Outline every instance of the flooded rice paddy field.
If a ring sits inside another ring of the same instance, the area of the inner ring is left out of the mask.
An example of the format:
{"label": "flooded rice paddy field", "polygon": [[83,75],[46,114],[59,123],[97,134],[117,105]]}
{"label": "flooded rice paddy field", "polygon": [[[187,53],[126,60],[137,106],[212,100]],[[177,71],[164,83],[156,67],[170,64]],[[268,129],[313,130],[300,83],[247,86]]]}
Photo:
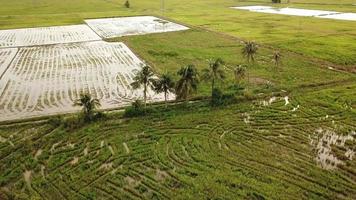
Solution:
{"label": "flooded rice paddy field", "polygon": [[152,33],[157,33],[177,31],[187,30],[187,27],[151,16],[141,16],[137,17],[110,18],[97,19],[87,20],[84,21],[97,33],[104,38],[109,38],[125,36],[132,35],[140,35]]}
{"label": "flooded rice paddy field", "polygon": [[18,47],[33,46],[55,44],[81,42],[100,40],[102,39],[92,31],[88,26],[84,25],[72,25],[70,26],[58,26],[50,27],[30,28],[18,29],[4,30],[0,30],[0,48],[7,47]]}
{"label": "flooded rice paddy field", "polygon": [[6,70],[8,66],[11,62],[12,60],[15,56],[18,50],[17,48],[10,48],[6,49],[0,49],[0,79]]}
{"label": "flooded rice paddy field", "polygon": [[[35,47],[21,48],[0,81],[0,121],[14,119],[20,119],[30,117],[56,114],[76,111],[81,108],[74,108],[73,103],[79,96],[82,93],[88,92],[100,100],[103,109],[119,107],[125,105],[136,99],[141,98],[142,90],[132,90],[130,84],[133,80],[134,72],[142,67],[143,61],[137,58],[125,44],[121,43],[110,43],[99,41],[97,42],[91,42],[41,47]],[[154,94],[151,90],[149,96],[150,101],[156,101],[163,100],[163,96]]]}
{"label": "flooded rice paddy field", "polygon": [[[142,90],[132,90],[130,84],[133,80],[134,72],[141,68],[144,62],[134,55],[132,51],[123,43],[112,43],[104,42],[88,25],[74,25],[72,26],[64,26],[6,30],[0,30],[0,121],[23,119],[42,116],[73,112],[81,109],[73,107],[73,102],[84,92],[88,92],[100,100],[103,109],[121,107],[133,101],[142,97]],[[186,27],[153,17],[147,16],[145,17],[117,18],[98,20],[88,20],[88,24],[93,26],[95,30],[102,30],[101,37],[110,37],[137,34],[143,34],[182,30],[186,30]],[[160,101],[164,99],[162,95],[156,94],[150,90],[148,96],[149,101]],[[174,98],[170,94],[169,99]]]}
{"label": "flooded rice paddy field", "polygon": [[241,7],[231,7],[234,9],[246,10],[254,12],[259,12],[264,13],[275,14],[288,15],[297,16],[314,17],[331,19],[342,20],[347,20],[356,21],[356,13],[344,13],[332,11],[316,10],[305,9],[295,8],[277,8],[269,6],[243,6]]}

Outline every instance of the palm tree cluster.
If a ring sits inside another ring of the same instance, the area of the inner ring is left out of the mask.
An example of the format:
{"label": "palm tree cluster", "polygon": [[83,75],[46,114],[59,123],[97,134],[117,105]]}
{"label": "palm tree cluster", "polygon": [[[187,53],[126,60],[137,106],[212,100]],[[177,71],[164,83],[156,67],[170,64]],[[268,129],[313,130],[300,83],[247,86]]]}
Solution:
{"label": "palm tree cluster", "polygon": [[147,65],[144,65],[140,70],[135,72],[134,80],[131,84],[132,89],[139,89],[143,87],[143,88],[144,105],[146,109],[147,101],[147,94],[148,90],[147,89],[149,88],[153,90],[157,93],[164,93],[165,103],[167,105],[168,96],[170,92],[174,93],[174,88],[175,84],[173,80],[169,74],[164,74],[158,78],[155,77],[153,71],[151,67]]}
{"label": "palm tree cluster", "polygon": [[166,73],[162,74],[157,79],[154,75],[152,68],[145,64],[140,70],[135,73],[134,80],[131,84],[133,89],[138,89],[143,88],[143,98],[146,109],[148,87],[157,93],[164,93],[165,106],[167,104],[169,93],[176,93],[176,98],[179,100],[188,100],[189,96],[197,90],[198,85],[199,81],[197,69],[194,65],[188,65],[180,69],[177,73],[180,77],[180,78],[176,83],[170,74]]}
{"label": "palm tree cluster", "polygon": [[[157,93],[164,93],[165,106],[167,107],[168,95],[175,92],[177,100],[181,100],[188,101],[191,95],[197,91],[200,80],[199,72],[194,65],[190,64],[183,67],[177,72],[179,79],[175,82],[171,75],[167,73],[165,73],[156,77],[151,67],[147,65],[143,65],[141,69],[135,72],[135,75],[131,84],[130,84],[133,89],[139,89],[143,88],[143,94],[144,108],[147,108],[147,95],[149,88]],[[211,81],[211,95],[213,98],[214,91],[216,91],[216,82],[221,82],[226,78],[225,71],[225,62],[220,58],[209,60],[207,68],[203,69],[201,77],[203,81]],[[249,71],[247,67],[255,62],[256,57],[258,50],[258,45],[252,41],[244,42],[244,44],[241,53],[246,59],[248,65],[237,65],[233,70],[234,77],[237,85],[239,85],[247,73],[249,79]],[[81,94],[79,99],[76,101],[74,105],[83,107],[83,112],[85,121],[92,121],[96,108],[100,106],[100,103],[98,99],[92,98],[90,94]],[[277,67],[280,65],[282,56],[277,50],[273,55],[273,61]],[[142,106],[139,100],[132,104],[137,107]]]}

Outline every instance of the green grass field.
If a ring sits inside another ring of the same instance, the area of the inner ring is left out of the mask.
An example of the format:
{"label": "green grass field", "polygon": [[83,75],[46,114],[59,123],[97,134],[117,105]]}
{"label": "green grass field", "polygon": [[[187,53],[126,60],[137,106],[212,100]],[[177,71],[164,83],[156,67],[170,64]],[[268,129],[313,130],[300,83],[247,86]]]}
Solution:
{"label": "green grass field", "polygon": [[[226,33],[247,40],[255,40],[261,43],[285,49],[312,57],[326,60],[341,66],[346,66],[351,70],[356,71],[356,47],[355,39],[356,27],[354,22],[288,16],[274,15],[235,10],[228,8],[231,6],[265,4],[270,1],[235,1],[229,0],[217,1],[213,0],[199,1],[177,0],[167,0],[165,16],[184,23],[207,29]],[[88,1],[80,0],[65,0],[61,1],[47,0],[20,0],[13,2],[6,0],[0,0],[0,29],[27,27],[72,24],[82,23],[83,19],[88,18],[135,15],[162,15],[160,8],[160,1],[147,0],[141,1],[131,0],[132,9],[127,9],[123,7],[124,0],[111,0],[104,1],[92,0]],[[307,4],[300,4],[308,1],[291,1],[296,3],[287,6],[315,9],[334,10],[348,12],[356,12],[356,7],[351,4],[356,3],[348,0],[334,2],[330,0],[326,1],[317,0]]]}
{"label": "green grass field", "polygon": [[[121,112],[107,112],[107,119],[73,129],[46,120],[0,124],[0,199],[205,199],[354,199],[356,195],[356,161],[352,156],[356,148],[356,74],[356,22],[349,22],[311,18],[262,14],[229,9],[229,6],[266,4],[270,1],[167,0],[165,16],[192,27],[188,31],[137,36],[109,39],[110,42],[123,41],[141,58],[149,63],[157,73],[169,72],[177,79],[176,71],[182,66],[194,63],[200,71],[207,66],[207,59],[222,57],[226,62],[227,81],[218,85],[225,93],[234,93],[232,67],[246,63],[241,55],[242,40],[256,40],[260,46],[256,62],[248,68],[250,81],[245,80],[242,86],[248,88],[251,94],[239,95],[239,102],[227,106],[212,108],[206,100],[191,103],[171,105],[167,108],[161,105],[155,105],[153,110],[147,116],[135,118],[125,118]],[[123,8],[124,1],[110,0],[61,0],[19,0],[15,2],[0,0],[0,29],[58,25],[82,23],[85,18],[138,15],[160,15],[160,1],[144,0],[131,0],[132,8]],[[356,12],[356,1],[348,0],[333,1],[329,0],[293,0],[289,6],[304,8]],[[341,163],[333,169],[322,168],[322,164],[330,166],[329,162],[318,162],[318,156],[322,156],[320,145]],[[194,96],[198,99],[210,96],[210,83],[201,82],[198,91]],[[278,69],[273,65],[271,56],[276,49],[282,53],[282,64]],[[339,139],[328,146],[330,139],[322,137],[329,134]],[[262,100],[268,101],[272,97],[278,98],[270,105],[262,106]],[[290,103],[285,105],[284,96],[289,96]],[[345,136],[345,144],[339,144]],[[255,100],[248,100],[249,95]]]}

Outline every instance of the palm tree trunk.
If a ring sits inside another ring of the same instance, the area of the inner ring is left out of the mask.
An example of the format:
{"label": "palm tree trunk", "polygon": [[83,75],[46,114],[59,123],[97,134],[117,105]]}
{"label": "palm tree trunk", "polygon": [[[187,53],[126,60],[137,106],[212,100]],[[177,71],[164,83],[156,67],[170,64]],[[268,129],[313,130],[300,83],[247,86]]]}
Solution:
{"label": "palm tree trunk", "polygon": [[213,93],[215,86],[215,79],[213,76],[212,82],[211,95],[211,97],[213,97]]}
{"label": "palm tree trunk", "polygon": [[165,100],[165,108],[167,108],[167,91],[164,92]]}
{"label": "palm tree trunk", "polygon": [[165,4],[164,0],[161,0],[161,8],[162,16],[164,16],[165,12]]}
{"label": "palm tree trunk", "polygon": [[147,97],[147,93],[146,95],[147,91],[147,86],[145,83],[144,88],[144,104],[145,110],[147,105],[146,106]]}
{"label": "palm tree trunk", "polygon": [[251,65],[250,67],[250,62],[248,63],[247,76],[248,81],[247,85],[247,89],[249,89],[250,79],[250,71]]}

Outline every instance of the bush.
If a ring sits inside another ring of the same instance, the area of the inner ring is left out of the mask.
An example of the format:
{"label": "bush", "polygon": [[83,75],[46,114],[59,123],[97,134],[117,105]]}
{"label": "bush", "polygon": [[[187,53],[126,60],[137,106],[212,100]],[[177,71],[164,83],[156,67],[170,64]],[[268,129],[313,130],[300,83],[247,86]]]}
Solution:
{"label": "bush", "polygon": [[70,131],[77,129],[83,126],[84,122],[84,121],[79,119],[81,118],[77,116],[72,116],[74,117],[69,117],[65,119],[63,123],[64,127],[65,128]]}
{"label": "bush", "polygon": [[137,100],[133,102],[131,106],[126,108],[124,113],[124,117],[133,117],[142,116],[146,114],[147,110],[145,110],[145,109],[142,102],[139,100]]}
{"label": "bush", "polygon": [[235,102],[236,100],[235,95],[233,94],[223,94],[223,92],[222,91],[218,89],[214,89],[212,93],[211,105],[213,106],[217,106],[230,104]]}
{"label": "bush", "polygon": [[126,0],[125,4],[123,5],[127,8],[130,8],[130,4],[129,0]]}
{"label": "bush", "polygon": [[61,116],[54,116],[56,117],[51,117],[48,121],[49,124],[54,127],[58,127],[63,124],[63,117]]}
{"label": "bush", "polygon": [[272,3],[281,3],[281,0],[272,0]]}
{"label": "bush", "polygon": [[230,86],[229,85],[228,90],[232,92],[236,95],[239,96],[239,95],[243,95],[244,90],[245,92],[245,87],[241,84],[234,84]]}
{"label": "bush", "polygon": [[217,89],[213,89],[212,94],[211,104],[214,106],[219,105],[221,105],[221,102],[223,94],[221,91],[222,90]]}
{"label": "bush", "polygon": [[254,94],[252,94],[254,93],[249,90],[245,90],[247,91],[244,91],[243,95],[246,100],[254,100],[256,98]]}
{"label": "bush", "polygon": [[93,119],[95,121],[101,120],[106,118],[106,117],[105,113],[101,112],[98,112],[94,114]]}

